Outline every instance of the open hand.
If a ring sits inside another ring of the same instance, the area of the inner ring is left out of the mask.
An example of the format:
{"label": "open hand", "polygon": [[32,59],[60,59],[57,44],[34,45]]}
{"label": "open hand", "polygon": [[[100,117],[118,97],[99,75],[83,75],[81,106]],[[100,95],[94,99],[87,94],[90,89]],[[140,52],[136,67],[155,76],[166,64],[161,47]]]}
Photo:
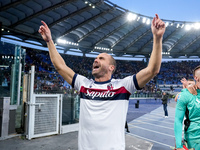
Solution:
{"label": "open hand", "polygon": [[166,29],[165,24],[162,20],[161,20],[157,14],[156,13],[156,17],[153,18],[151,26],[152,31],[153,35],[154,35],[159,38],[161,38],[163,35],[165,31],[165,27]]}
{"label": "open hand", "polygon": [[181,81],[182,85],[183,83],[183,88],[186,88],[188,85],[188,80],[187,82],[186,78],[182,78]]}
{"label": "open hand", "polygon": [[198,89],[197,85],[188,85],[187,88],[190,93],[194,95],[197,95],[197,93],[196,89]]}
{"label": "open hand", "polygon": [[51,34],[51,32],[49,28],[45,22],[43,21],[41,21],[43,25],[41,25],[38,31],[41,35],[43,39],[47,42],[48,42],[52,39]]}

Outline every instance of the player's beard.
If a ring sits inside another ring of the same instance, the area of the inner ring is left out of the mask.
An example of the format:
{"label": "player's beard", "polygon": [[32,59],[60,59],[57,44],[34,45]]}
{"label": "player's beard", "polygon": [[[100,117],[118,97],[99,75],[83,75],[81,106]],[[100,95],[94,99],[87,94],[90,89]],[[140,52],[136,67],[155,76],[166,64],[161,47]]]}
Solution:
{"label": "player's beard", "polygon": [[92,70],[92,75],[96,78],[100,78],[106,76],[104,75],[108,73],[108,68],[107,70],[106,66],[102,66],[100,67],[99,67],[97,71]]}

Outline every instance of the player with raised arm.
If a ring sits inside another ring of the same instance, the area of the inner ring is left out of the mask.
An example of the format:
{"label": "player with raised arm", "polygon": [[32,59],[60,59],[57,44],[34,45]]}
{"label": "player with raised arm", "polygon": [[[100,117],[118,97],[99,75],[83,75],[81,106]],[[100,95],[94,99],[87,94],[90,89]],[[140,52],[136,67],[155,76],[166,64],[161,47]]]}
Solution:
{"label": "player with raised arm", "polygon": [[51,60],[56,69],[63,78],[76,89],[80,92],[80,108],[79,129],[78,144],[79,150],[125,150],[125,140],[124,125],[126,118],[128,107],[128,102],[130,95],[134,93],[135,90],[140,89],[146,85],[154,76],[158,74],[160,69],[162,56],[162,41],[163,35],[165,31],[165,23],[161,20],[157,14],[153,19],[151,27],[153,35],[153,48],[148,66],[134,75],[129,76],[123,79],[113,79],[112,76],[116,68],[116,63],[113,57],[106,53],[101,53],[96,57],[92,66],[92,75],[94,76],[94,80],[90,80],[83,76],[75,73],[74,71],[65,64],[65,62],[57,51],[51,36],[51,32],[45,22],[41,21],[43,25],[40,26],[39,31],[43,38],[46,42],[49,50]]}

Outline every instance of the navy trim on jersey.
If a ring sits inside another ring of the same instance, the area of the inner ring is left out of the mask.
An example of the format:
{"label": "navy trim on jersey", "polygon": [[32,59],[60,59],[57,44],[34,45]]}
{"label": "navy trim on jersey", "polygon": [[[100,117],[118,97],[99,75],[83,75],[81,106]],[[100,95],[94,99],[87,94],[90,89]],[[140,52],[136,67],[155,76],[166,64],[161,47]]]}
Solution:
{"label": "navy trim on jersey", "polygon": [[111,82],[112,78],[110,80],[102,82],[98,82],[96,81],[93,83],[98,84],[103,84]]}
{"label": "navy trim on jersey", "polygon": [[137,90],[141,90],[142,88],[139,87],[136,77],[136,75],[134,75],[133,78],[134,83]]}
{"label": "navy trim on jersey", "polygon": [[75,78],[76,80],[77,74],[74,74],[72,82],[72,88],[74,88]]}

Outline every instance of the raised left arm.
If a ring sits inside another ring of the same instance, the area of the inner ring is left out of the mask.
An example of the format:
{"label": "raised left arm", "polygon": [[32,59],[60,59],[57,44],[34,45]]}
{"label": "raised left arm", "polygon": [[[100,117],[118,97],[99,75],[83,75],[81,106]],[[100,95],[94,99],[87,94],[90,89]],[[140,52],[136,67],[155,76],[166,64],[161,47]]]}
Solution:
{"label": "raised left arm", "polygon": [[154,17],[152,23],[151,28],[153,35],[153,48],[150,59],[148,66],[144,69],[143,69],[136,74],[136,78],[138,83],[138,86],[141,88],[145,86],[152,78],[158,74],[160,69],[162,56],[162,41],[163,35],[165,31],[165,23],[161,20],[157,14],[156,13],[156,17]]}

